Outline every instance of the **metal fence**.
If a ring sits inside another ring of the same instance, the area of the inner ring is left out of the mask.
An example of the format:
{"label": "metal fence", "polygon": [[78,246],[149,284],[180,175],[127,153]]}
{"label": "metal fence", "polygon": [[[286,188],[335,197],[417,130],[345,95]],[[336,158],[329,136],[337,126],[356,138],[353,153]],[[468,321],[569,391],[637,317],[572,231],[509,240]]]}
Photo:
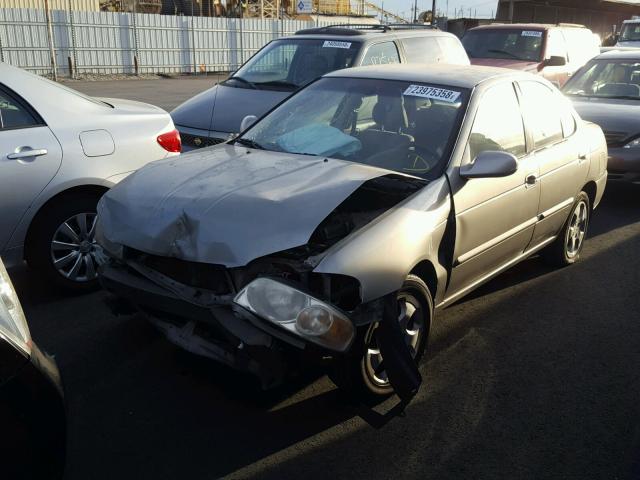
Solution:
{"label": "metal fence", "polygon": [[[235,70],[264,44],[273,39],[315,25],[311,22],[287,20],[198,17],[124,13],[53,10],[51,14],[52,22],[52,37],[58,71],[60,75],[93,74],[171,73],[226,72]],[[50,74],[52,69],[45,11],[33,9],[0,9],[0,60],[40,74]]]}

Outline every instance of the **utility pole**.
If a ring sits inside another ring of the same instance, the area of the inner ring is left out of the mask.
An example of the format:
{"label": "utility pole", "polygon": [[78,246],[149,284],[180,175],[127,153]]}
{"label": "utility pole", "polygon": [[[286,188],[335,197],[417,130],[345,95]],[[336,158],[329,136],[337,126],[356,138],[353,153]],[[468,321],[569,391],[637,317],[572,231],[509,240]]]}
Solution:
{"label": "utility pole", "polygon": [[418,14],[417,13],[417,8],[418,8],[417,4],[417,0],[414,0],[414,14],[413,23],[417,23]]}
{"label": "utility pole", "polygon": [[52,22],[50,8],[49,4],[49,0],[44,0],[44,4],[45,8],[47,25],[48,39],[50,55],[50,59],[52,71],[53,80],[56,81],[58,80],[57,75],[57,67],[53,39],[53,35]]}
{"label": "utility pole", "polygon": [[437,26],[436,11],[436,0],[433,0],[432,3],[432,10],[431,8],[432,14],[432,20],[431,25],[433,26]]}

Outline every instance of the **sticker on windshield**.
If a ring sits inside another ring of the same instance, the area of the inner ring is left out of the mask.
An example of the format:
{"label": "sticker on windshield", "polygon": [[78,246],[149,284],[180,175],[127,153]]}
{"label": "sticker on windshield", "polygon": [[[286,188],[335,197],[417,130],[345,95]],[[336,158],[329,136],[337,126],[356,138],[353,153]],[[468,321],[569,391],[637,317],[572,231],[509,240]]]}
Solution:
{"label": "sticker on windshield", "polygon": [[351,45],[351,42],[335,41],[331,41],[325,40],[323,46],[324,47],[349,49]]}
{"label": "sticker on windshield", "polygon": [[410,85],[403,93],[403,95],[414,96],[443,101],[449,103],[455,103],[461,94],[461,92],[438,88],[420,85]]}
{"label": "sticker on windshield", "polygon": [[522,31],[521,36],[528,37],[532,37],[541,38],[542,36],[542,31]]}

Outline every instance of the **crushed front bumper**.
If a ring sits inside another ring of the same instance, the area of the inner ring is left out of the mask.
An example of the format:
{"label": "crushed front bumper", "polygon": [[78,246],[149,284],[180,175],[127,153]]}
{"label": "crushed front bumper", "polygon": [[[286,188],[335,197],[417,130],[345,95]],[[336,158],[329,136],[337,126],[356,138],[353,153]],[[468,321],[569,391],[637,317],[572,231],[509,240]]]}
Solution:
{"label": "crushed front bumper", "polygon": [[[192,353],[211,358],[238,370],[245,371],[256,375],[265,389],[280,385],[289,374],[311,364],[321,364],[353,358],[352,350],[357,354],[363,346],[361,342],[357,348],[338,353],[307,341],[255,315],[232,301],[233,295],[216,295],[189,287],[135,262],[124,263],[111,260],[100,266],[100,280],[105,289],[114,294],[117,300],[111,305],[114,313],[132,313],[140,310],[171,342]],[[414,397],[421,383],[420,373],[401,332],[397,298],[395,292],[357,308],[351,319],[358,328],[374,322],[378,323],[381,335],[378,340],[390,382],[405,406]]]}
{"label": "crushed front bumper", "polygon": [[147,278],[130,266],[122,263],[110,261],[100,267],[100,280],[104,288],[116,297],[108,301],[114,313],[129,313],[140,311],[173,343],[190,352],[213,359],[233,368],[257,375],[265,389],[280,384],[291,370],[290,366],[307,362],[320,360],[327,357],[326,353],[268,323],[240,307],[234,306],[225,298],[219,298],[219,304],[199,305]]}

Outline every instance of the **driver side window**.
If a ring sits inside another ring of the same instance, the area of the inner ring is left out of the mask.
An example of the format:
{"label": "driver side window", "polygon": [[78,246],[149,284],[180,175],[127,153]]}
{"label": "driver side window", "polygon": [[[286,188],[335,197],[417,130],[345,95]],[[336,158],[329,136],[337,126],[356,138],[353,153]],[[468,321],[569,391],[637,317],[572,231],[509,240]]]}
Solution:
{"label": "driver side window", "polygon": [[505,83],[490,88],[483,96],[475,118],[469,141],[470,159],[474,159],[481,153],[485,151],[505,151],[518,157],[526,154],[526,147],[524,127],[519,103],[512,83]]}

